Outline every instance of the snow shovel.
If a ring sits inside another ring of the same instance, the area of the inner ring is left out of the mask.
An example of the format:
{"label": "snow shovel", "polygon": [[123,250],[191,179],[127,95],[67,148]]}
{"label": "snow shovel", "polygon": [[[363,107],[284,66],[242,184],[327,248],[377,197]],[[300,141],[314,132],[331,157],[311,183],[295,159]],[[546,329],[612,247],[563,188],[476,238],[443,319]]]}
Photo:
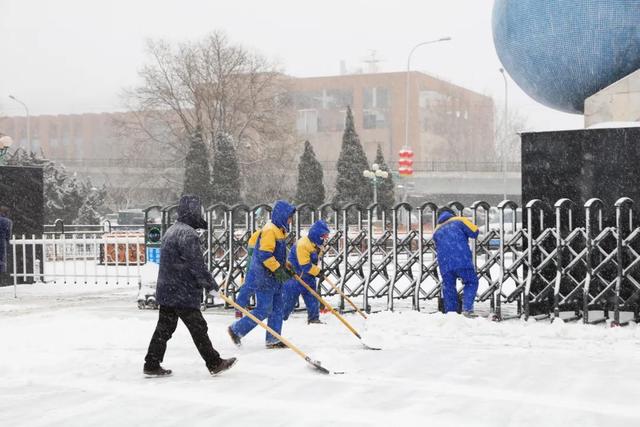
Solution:
{"label": "snow shovel", "polygon": [[219,291],[219,297],[232,306],[237,310],[240,310],[243,314],[251,319],[278,339],[301,357],[315,369],[325,374],[330,374],[330,371],[322,366],[320,361],[313,360],[294,345],[257,318],[247,310],[240,306],[234,301]]}
{"label": "snow shovel", "polygon": [[367,319],[367,316],[349,299],[329,278],[325,277],[324,280],[325,281],[330,284],[330,286],[348,302],[364,319]]}
{"label": "snow shovel", "polygon": [[360,335],[334,308],[315,291],[296,274],[293,274],[294,278],[304,287],[321,303],[335,316],[340,320],[342,324],[354,334],[360,341],[362,345],[366,348],[370,350],[381,350],[381,348],[372,347],[364,343]]}

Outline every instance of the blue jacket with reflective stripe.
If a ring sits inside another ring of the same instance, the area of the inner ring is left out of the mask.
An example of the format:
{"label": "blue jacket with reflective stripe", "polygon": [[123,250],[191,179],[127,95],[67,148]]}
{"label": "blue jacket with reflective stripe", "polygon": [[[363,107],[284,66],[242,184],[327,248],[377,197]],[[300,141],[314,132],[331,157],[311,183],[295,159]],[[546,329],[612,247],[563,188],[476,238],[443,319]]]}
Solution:
{"label": "blue jacket with reflective stripe", "polygon": [[329,234],[330,230],[325,221],[319,220],[312,225],[307,236],[300,238],[292,248],[289,254],[288,260],[292,265],[295,272],[307,283],[312,286],[315,286],[315,277],[320,274],[320,268],[318,264],[318,252],[323,243],[322,236]]}
{"label": "blue jacket with reflective stripe", "polygon": [[272,219],[262,229],[255,246],[251,263],[247,276],[246,281],[250,283],[254,283],[257,288],[262,289],[274,287],[279,285],[273,273],[281,266],[284,266],[287,258],[286,233],[289,229],[288,224],[288,220],[295,212],[295,207],[284,201],[277,201],[272,212]]}
{"label": "blue jacket with reflective stripe", "polygon": [[448,212],[444,212],[438,219],[438,224],[434,233],[433,238],[435,242],[438,264],[441,273],[466,268],[474,268],[474,265],[468,239],[471,238],[477,238],[479,231],[477,226],[467,219],[463,217],[457,217]]}

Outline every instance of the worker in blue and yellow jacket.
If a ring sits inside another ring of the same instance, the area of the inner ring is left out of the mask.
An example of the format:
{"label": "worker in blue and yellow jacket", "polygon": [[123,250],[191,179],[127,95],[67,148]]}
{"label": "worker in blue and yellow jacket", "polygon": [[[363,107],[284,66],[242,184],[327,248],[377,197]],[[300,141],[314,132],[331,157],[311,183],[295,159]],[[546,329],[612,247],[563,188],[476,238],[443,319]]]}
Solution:
{"label": "worker in blue and yellow jacket", "polygon": [[456,282],[459,277],[464,284],[462,314],[473,317],[473,307],[478,287],[478,280],[468,240],[477,238],[479,232],[478,227],[466,218],[460,216],[456,216],[450,208],[445,207],[438,210],[437,226],[433,236],[435,242],[438,264],[442,281],[442,292],[445,312],[458,312],[458,296],[456,286]]}
{"label": "worker in blue and yellow jacket", "polygon": [[[319,266],[319,253],[320,249],[329,235],[329,228],[325,221],[319,220],[313,224],[309,230],[308,235],[300,238],[292,248],[288,258],[294,272],[307,284],[315,291],[316,289],[316,279],[321,278],[321,270]],[[293,310],[300,295],[302,295],[307,311],[307,321],[309,324],[322,323],[319,319],[319,302],[315,297],[294,278],[285,283],[284,288],[284,319],[286,321]]]}
{"label": "worker in blue and yellow jacket", "polygon": [[[295,212],[295,207],[287,202],[280,200],[274,204],[271,221],[263,227],[257,239],[246,281],[255,282],[256,294],[256,306],[251,313],[261,321],[268,317],[268,326],[278,333],[281,333],[283,309],[282,285],[291,278],[285,266],[287,256],[286,237],[292,217]],[[241,345],[241,339],[257,325],[250,317],[244,317],[228,327],[228,333],[236,345]],[[266,343],[268,348],[280,348],[287,347],[275,337],[267,332]]]}
{"label": "worker in blue and yellow jacket", "polygon": [[[235,302],[243,308],[246,308],[249,304],[250,298],[255,294],[256,288],[255,280],[249,280],[249,276],[248,273],[250,268],[254,250],[258,239],[261,233],[261,229],[260,229],[253,232],[248,241],[247,248],[247,259],[244,277],[244,281],[238,292]],[[241,310],[235,310],[235,316],[238,320],[243,317]]]}

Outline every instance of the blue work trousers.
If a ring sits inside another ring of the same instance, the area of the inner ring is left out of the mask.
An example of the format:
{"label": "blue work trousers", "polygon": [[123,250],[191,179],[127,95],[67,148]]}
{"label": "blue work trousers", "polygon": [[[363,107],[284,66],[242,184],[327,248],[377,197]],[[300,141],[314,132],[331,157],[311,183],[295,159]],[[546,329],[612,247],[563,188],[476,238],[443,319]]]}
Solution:
{"label": "blue work trousers", "polygon": [[255,281],[246,281],[240,288],[236,297],[235,302],[243,308],[245,308],[249,305],[250,299],[256,292],[256,288]]}
{"label": "blue work trousers", "polygon": [[478,280],[476,272],[474,268],[461,268],[453,270],[441,272],[442,280],[442,291],[444,303],[444,309],[445,313],[458,311],[458,295],[456,285],[457,278],[460,278],[464,284],[463,295],[463,311],[473,311],[473,307],[478,287]]}
{"label": "blue work trousers", "polygon": [[[283,318],[283,303],[282,286],[278,285],[264,289],[260,288],[256,289],[256,307],[250,312],[261,321],[268,317],[268,326],[279,334],[281,333]],[[235,322],[231,327],[234,333],[240,337],[245,336],[258,325],[250,317],[246,316]],[[267,332],[266,337],[267,344],[276,343],[280,340]]]}
{"label": "blue work trousers", "polygon": [[[317,320],[319,319],[319,304],[317,299],[294,278],[287,281],[284,285],[284,320],[287,320],[289,316],[294,309],[296,303],[301,294],[307,310],[307,315],[308,321]],[[304,281],[315,291],[316,287],[315,283],[316,279],[314,277],[312,285],[308,281]]]}

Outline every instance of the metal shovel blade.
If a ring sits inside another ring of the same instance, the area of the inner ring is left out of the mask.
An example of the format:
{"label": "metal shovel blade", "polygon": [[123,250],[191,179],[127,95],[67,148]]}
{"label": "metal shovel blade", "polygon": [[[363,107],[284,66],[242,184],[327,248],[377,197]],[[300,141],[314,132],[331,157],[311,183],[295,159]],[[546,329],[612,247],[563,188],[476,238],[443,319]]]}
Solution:
{"label": "metal shovel blade", "polygon": [[361,343],[364,347],[365,349],[370,350],[382,350],[381,348],[377,347],[373,347],[368,345],[361,341]]}
{"label": "metal shovel blade", "polygon": [[324,374],[331,374],[329,373],[331,372],[322,366],[320,361],[316,361],[311,359],[307,356],[306,358],[305,356],[305,360],[316,369],[323,373]]}

